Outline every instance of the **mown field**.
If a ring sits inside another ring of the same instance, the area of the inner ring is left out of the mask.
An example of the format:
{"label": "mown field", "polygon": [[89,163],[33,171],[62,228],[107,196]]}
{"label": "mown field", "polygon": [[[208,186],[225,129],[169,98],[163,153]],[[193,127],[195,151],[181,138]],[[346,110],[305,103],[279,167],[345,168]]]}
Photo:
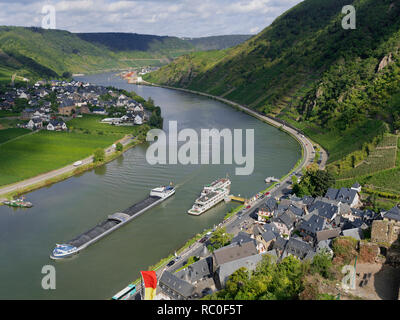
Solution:
{"label": "mown field", "polygon": [[31,135],[27,135],[16,140],[4,143],[0,147],[0,185],[6,185],[32,177],[53,170],[57,169],[89,156],[98,148],[105,148],[123,136],[114,134],[100,135],[75,133],[53,132],[42,131]]}
{"label": "mown field", "polygon": [[16,138],[19,136],[24,135],[30,132],[30,131],[26,129],[16,128],[8,128],[10,129],[0,130],[0,144],[4,143],[9,140]]}
{"label": "mown field", "polygon": [[99,115],[85,115],[81,118],[76,118],[69,121],[67,123],[69,130],[79,133],[86,133],[100,135],[117,135],[121,137],[128,134],[136,134],[139,129],[139,126],[116,126],[108,124],[102,123],[100,121],[107,117]]}

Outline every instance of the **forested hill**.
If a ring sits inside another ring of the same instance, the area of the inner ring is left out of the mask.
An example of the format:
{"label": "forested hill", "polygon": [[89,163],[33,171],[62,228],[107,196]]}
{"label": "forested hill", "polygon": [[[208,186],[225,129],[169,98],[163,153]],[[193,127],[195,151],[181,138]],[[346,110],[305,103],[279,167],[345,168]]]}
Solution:
{"label": "forested hill", "polygon": [[186,40],[196,47],[196,49],[200,51],[219,50],[227,49],[233,47],[242,43],[249,39],[252,35],[223,35],[221,36],[212,36],[206,37],[194,38],[184,39]]}
{"label": "forested hill", "polygon": [[[185,55],[146,77],[148,81],[201,91],[220,96],[244,104],[261,112],[281,118],[300,128],[326,148],[330,154],[330,163],[338,160],[358,149],[375,136],[381,134],[387,124],[390,130],[400,129],[400,0],[305,0],[282,15],[260,33],[238,46],[227,50]],[[356,8],[357,28],[346,30],[342,28],[342,7],[351,4]]]}
{"label": "forested hill", "polygon": [[206,50],[216,47],[216,40],[219,44],[218,48],[223,48],[234,45],[246,39],[242,36],[226,36],[205,38],[186,40],[175,37],[166,37],[125,33],[86,33],[76,34],[61,30],[47,30],[35,27],[22,27],[0,26],[0,82],[10,82],[12,74],[17,74],[17,79],[24,77],[32,79],[44,77],[48,78],[61,76],[65,73],[78,73],[95,72],[132,67],[153,66],[159,66],[164,65],[175,58],[184,54],[200,50]]}
{"label": "forested hill", "polygon": [[67,31],[57,30],[46,30],[41,28],[11,27],[0,27],[0,81],[10,81],[11,77],[10,75],[15,73],[19,76],[25,76],[29,78],[42,77],[56,77],[61,76],[65,72],[83,72],[125,67],[128,65],[119,60],[117,56],[110,51],[92,44],[81,39],[74,34]]}
{"label": "forested hill", "polygon": [[194,47],[190,42],[182,40],[176,37],[145,35],[133,33],[77,33],[76,35],[83,40],[90,42],[90,43],[103,45],[112,51],[149,51],[153,52],[171,50],[184,50],[187,52],[194,51]]}
{"label": "forested hill", "polygon": [[110,51],[143,51],[147,52],[184,51],[188,52],[193,51],[221,50],[233,47],[245,41],[251,37],[250,35],[226,35],[195,38],[182,38],[166,36],[148,35],[133,33],[77,33],[77,36],[86,41],[96,44],[105,45]]}

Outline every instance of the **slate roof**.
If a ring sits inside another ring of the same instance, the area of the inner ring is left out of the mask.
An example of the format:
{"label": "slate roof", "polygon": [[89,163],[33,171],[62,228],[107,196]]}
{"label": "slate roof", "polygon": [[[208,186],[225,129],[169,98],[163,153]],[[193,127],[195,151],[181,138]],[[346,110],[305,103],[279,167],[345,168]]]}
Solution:
{"label": "slate roof", "polygon": [[308,220],[302,220],[298,227],[299,229],[303,229],[306,233],[309,233],[315,235],[317,231],[320,231],[325,229],[327,225],[325,218],[322,217],[315,214],[312,214],[309,218]]}
{"label": "slate roof", "polygon": [[338,193],[336,199],[337,200],[346,203],[351,204],[354,200],[358,192],[356,190],[348,188],[341,188]]}
{"label": "slate roof", "polygon": [[361,240],[362,238],[362,232],[360,228],[354,228],[352,229],[343,230],[342,232],[343,236],[346,236],[351,237],[357,240]]}
{"label": "slate roof", "polygon": [[325,198],[332,200],[335,200],[337,196],[339,191],[338,189],[330,188],[329,188],[325,196]]}
{"label": "slate roof", "polygon": [[273,249],[284,250],[288,242],[289,241],[280,236],[278,236],[273,246]]}
{"label": "slate roof", "polygon": [[304,212],[305,211],[301,208],[299,208],[293,205],[290,205],[288,209],[290,211],[295,214],[295,215],[299,217],[303,216]]}
{"label": "slate roof", "polygon": [[272,220],[274,221],[281,222],[286,225],[289,229],[293,226],[296,221],[296,216],[292,213],[288,211],[285,211],[285,212],[281,214],[277,217]]}
{"label": "slate roof", "polygon": [[251,235],[245,232],[241,231],[232,239],[231,243],[239,243],[237,242],[243,243],[251,241],[253,241],[255,240],[251,238]]}
{"label": "slate roof", "polygon": [[211,276],[212,272],[212,258],[210,257],[206,257],[208,258],[202,259],[190,265],[186,268],[175,273],[176,277],[177,277],[188,282],[193,284],[194,283],[206,277]]}
{"label": "slate roof", "polygon": [[313,197],[309,196],[304,196],[302,200],[304,204],[306,204],[308,206],[312,204],[313,203],[315,199]]}
{"label": "slate roof", "polygon": [[271,212],[272,211],[276,209],[277,209],[277,202],[275,198],[271,197],[269,197],[266,202],[265,201],[264,207],[268,208]]}
{"label": "slate roof", "polygon": [[343,203],[346,203],[351,204],[354,200],[358,192],[356,190],[349,188],[343,188],[339,189],[329,188],[325,196],[326,199],[340,201]]}
{"label": "slate roof", "polygon": [[311,246],[307,243],[301,240],[294,238],[290,238],[285,248],[287,252],[301,259],[303,259],[309,252],[313,250]]}
{"label": "slate roof", "polygon": [[265,223],[262,227],[265,231],[269,231],[273,232],[277,234],[279,234],[279,230],[277,229],[273,223]]}
{"label": "slate roof", "polygon": [[393,220],[400,221],[400,209],[397,205],[390,210],[384,214],[384,218],[390,219]]}
{"label": "slate roof", "polygon": [[333,228],[335,229],[330,229],[318,231],[316,234],[317,240],[317,242],[319,242],[334,238],[340,236],[341,230],[340,228]]}
{"label": "slate roof", "polygon": [[62,126],[64,123],[64,121],[60,120],[53,119],[52,121],[51,119],[49,123],[54,126],[58,126],[58,125]]}
{"label": "slate roof", "polygon": [[228,246],[224,247],[218,249],[213,252],[213,258],[216,265],[220,265],[225,263],[243,258],[249,256],[253,255],[258,253],[255,243],[250,241],[243,243],[235,243]]}
{"label": "slate roof", "polygon": [[327,218],[328,220],[332,220],[334,217],[339,211],[339,207],[333,204],[324,202],[322,201],[315,201],[317,202],[313,203],[309,209],[309,212],[314,212],[316,209],[317,214],[320,216]]}
{"label": "slate roof", "polygon": [[258,264],[262,259],[263,255],[259,254],[249,256],[245,257],[229,262],[223,264],[218,267],[217,273],[222,287],[230,275],[234,273],[237,270],[243,267],[249,270],[255,270]]}
{"label": "slate roof", "polygon": [[277,238],[277,234],[273,233],[275,232],[269,231],[264,232],[262,235],[261,235],[264,241],[268,242]]}
{"label": "slate roof", "polygon": [[195,289],[195,287],[191,284],[179,278],[175,275],[168,271],[164,271],[159,281],[160,282],[160,286],[165,293],[170,296],[176,298],[178,298],[175,293],[177,293],[185,298],[189,298],[193,293]]}

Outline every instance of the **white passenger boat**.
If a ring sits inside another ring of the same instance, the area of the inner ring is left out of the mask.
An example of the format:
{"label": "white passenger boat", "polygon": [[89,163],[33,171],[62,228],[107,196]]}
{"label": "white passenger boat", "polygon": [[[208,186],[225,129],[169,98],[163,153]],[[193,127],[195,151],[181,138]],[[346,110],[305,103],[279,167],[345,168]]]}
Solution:
{"label": "white passenger boat", "polygon": [[200,215],[206,211],[213,207],[222,201],[229,196],[231,182],[228,178],[224,178],[215,181],[209,185],[205,186],[202,192],[200,198],[196,199],[194,204],[190,210],[187,212],[192,215]]}

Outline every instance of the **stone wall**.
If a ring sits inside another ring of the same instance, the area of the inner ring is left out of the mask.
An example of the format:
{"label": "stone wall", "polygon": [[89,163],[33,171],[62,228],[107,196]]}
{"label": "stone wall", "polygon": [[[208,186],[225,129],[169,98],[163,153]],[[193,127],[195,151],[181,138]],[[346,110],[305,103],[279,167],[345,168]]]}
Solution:
{"label": "stone wall", "polygon": [[372,222],[371,239],[372,242],[381,243],[386,243],[390,245],[398,239],[400,231],[398,226],[391,222],[382,220],[376,220]]}

